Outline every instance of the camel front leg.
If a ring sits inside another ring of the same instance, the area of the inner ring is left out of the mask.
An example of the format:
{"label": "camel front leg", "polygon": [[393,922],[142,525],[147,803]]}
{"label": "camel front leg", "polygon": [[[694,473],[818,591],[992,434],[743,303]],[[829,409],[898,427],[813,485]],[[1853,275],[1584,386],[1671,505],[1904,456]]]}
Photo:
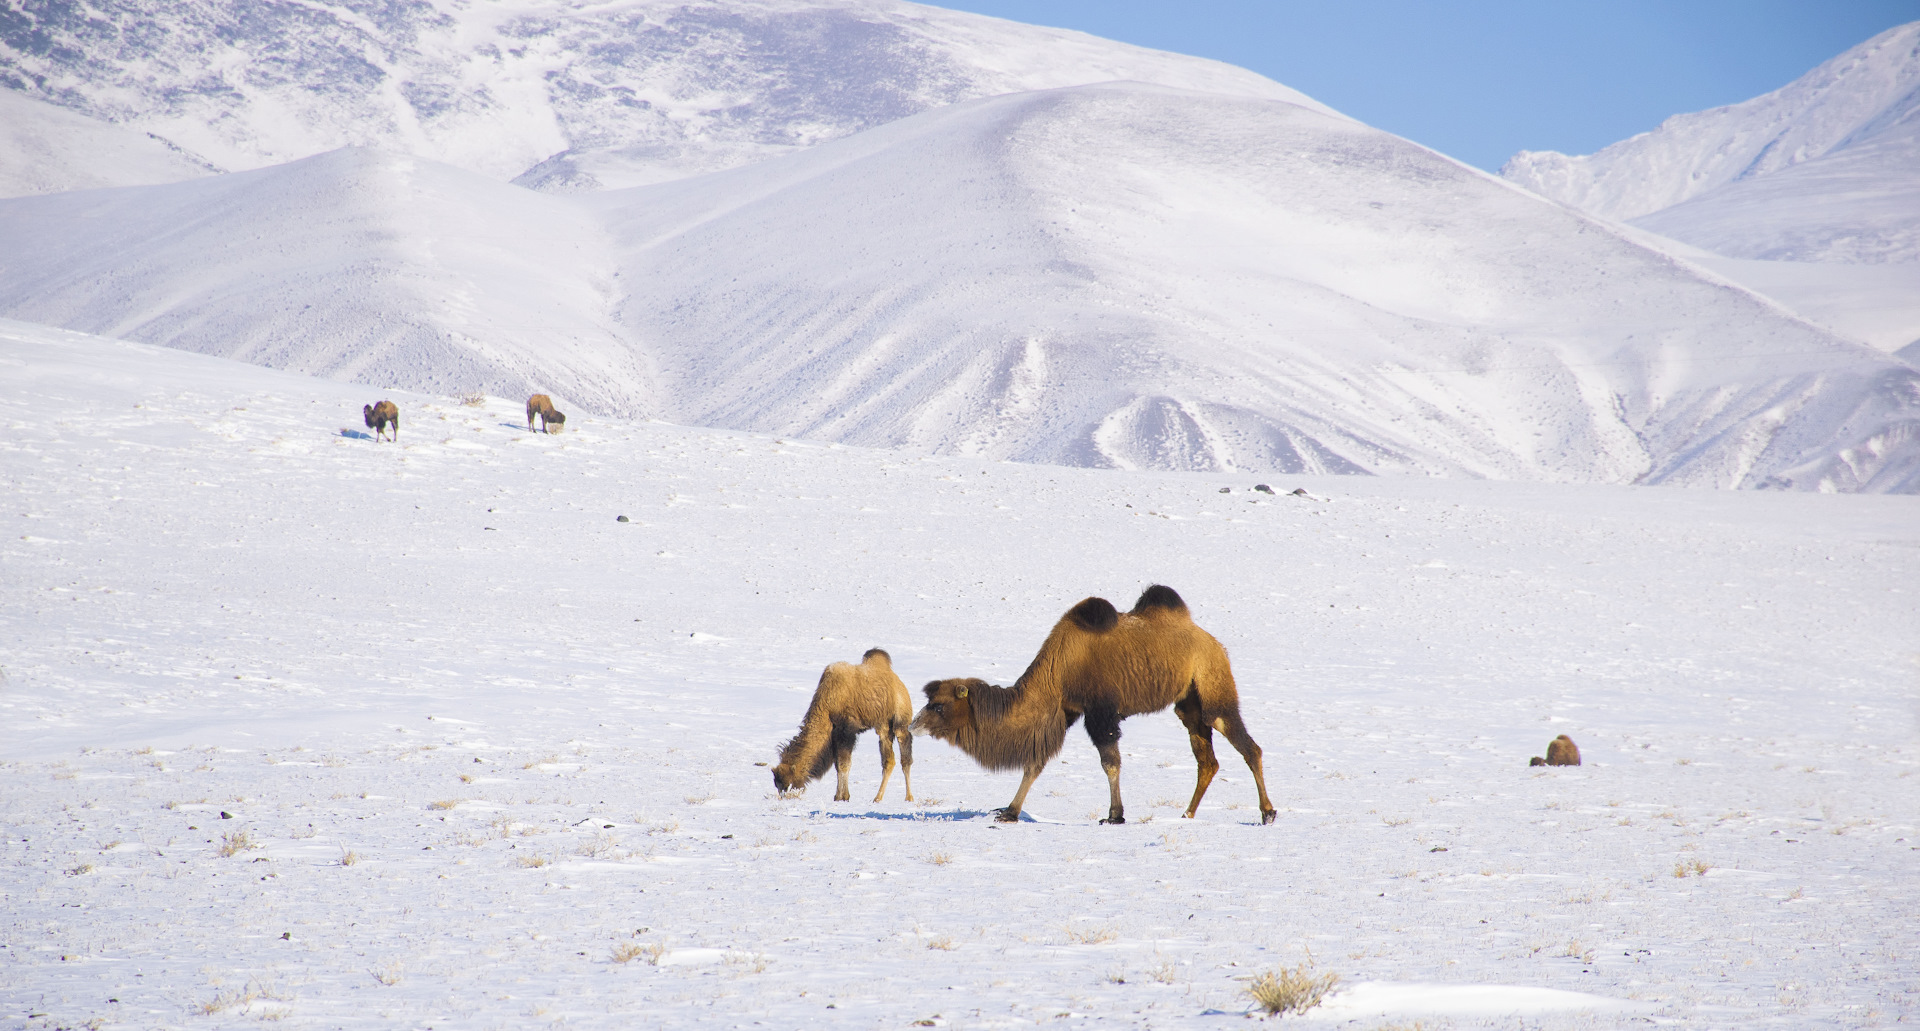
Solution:
{"label": "camel front leg", "polygon": [[883,801],[887,787],[896,765],[895,755],[890,727],[884,724],[875,729],[883,766],[883,773],[878,792],[874,799],[875,804]]}
{"label": "camel front leg", "polygon": [[836,728],[832,741],[834,750],[837,785],[834,801],[850,801],[850,770],[852,755],[852,747],[857,734]]}
{"label": "camel front leg", "polygon": [[1008,806],[996,811],[996,820],[1000,822],[1017,822],[1023,809],[1024,801],[1032,785],[1044,767],[1036,764],[1026,768],[1018,791]]}

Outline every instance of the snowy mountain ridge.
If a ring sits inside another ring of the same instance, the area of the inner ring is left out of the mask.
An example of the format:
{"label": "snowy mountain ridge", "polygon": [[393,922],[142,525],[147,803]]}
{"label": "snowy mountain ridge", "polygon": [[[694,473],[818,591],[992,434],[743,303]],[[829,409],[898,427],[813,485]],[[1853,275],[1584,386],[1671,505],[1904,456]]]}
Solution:
{"label": "snowy mountain ridge", "polygon": [[1616,221],[1634,220],[1740,181],[1753,180],[1857,148],[1867,148],[1886,137],[1910,135],[1920,109],[1920,21],[1893,28],[1819,66],[1788,86],[1748,101],[1697,113],[1674,115],[1654,130],[1614,144],[1592,155],[1571,156],[1551,151],[1520,151],[1503,167],[1501,175],[1541,194]]}
{"label": "snowy mountain ridge", "polygon": [[546,392],[589,411],[930,452],[1093,467],[1388,473],[1528,479],[1903,491],[1920,486],[1920,372],[1843,341],[1586,219],[1410,143],[1312,107],[1139,84],[1113,83],[966,101],[743,169],[579,197],[546,196],[422,159],[352,148],[268,169],[160,186],[0,201],[0,315],[341,378],[445,394]]}
{"label": "snowy mountain ridge", "polygon": [[26,0],[0,21],[0,86],[115,124],[151,133],[226,171],[265,167],[348,146],[369,146],[423,157],[542,190],[565,192],[642,184],[752,162],[969,98],[1123,78],[1325,107],[1257,74],[1219,62],[1139,48],[1086,35],[890,0],[630,0],[584,5],[558,0],[372,0],[322,5],[259,0]]}

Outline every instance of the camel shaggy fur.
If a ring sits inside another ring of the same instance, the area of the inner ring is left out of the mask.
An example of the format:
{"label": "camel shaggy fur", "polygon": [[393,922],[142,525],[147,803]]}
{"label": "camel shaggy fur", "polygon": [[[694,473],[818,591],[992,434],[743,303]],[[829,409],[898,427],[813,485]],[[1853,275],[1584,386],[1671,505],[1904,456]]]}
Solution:
{"label": "camel shaggy fur", "polygon": [[1576,745],[1567,735],[1562,734],[1550,742],[1545,759],[1536,755],[1530,759],[1529,766],[1581,766],[1580,754]]}
{"label": "camel shaggy fur", "polygon": [[564,431],[565,415],[555,409],[549,396],[544,394],[535,394],[530,397],[526,408],[528,429],[532,431],[536,415],[540,416],[542,432],[555,433],[557,428]]}
{"label": "camel shaggy fur", "polygon": [[891,668],[889,653],[875,647],[866,652],[858,666],[840,661],[825,667],[798,733],[782,747],[779,763],[771,769],[775,785],[782,795],[802,793],[808,783],[823,776],[829,765],[837,770],[835,801],[850,801],[849,772],[853,747],[861,731],[876,730],[884,772],[874,802],[882,801],[895,767],[896,740],[907,801],[912,802],[910,771],[912,763],[912,703],[909,691]]}
{"label": "camel shaggy fur", "polygon": [[363,406],[363,416],[366,426],[376,430],[376,440],[381,439],[382,433],[390,428],[393,440],[397,442],[398,410],[395,404],[387,400],[383,400],[375,404]]}
{"label": "camel shaggy fur", "polygon": [[1033,781],[1062,746],[1066,731],[1082,717],[1110,783],[1110,809],[1104,823],[1125,823],[1120,787],[1120,722],[1129,716],[1160,711],[1171,705],[1188,731],[1198,768],[1196,786],[1185,816],[1192,818],[1219,766],[1212,747],[1212,731],[1223,733],[1252,769],[1263,824],[1276,816],[1265,786],[1261,750],[1244,728],[1227,653],[1217,640],[1193,623],[1184,601],[1171,588],[1155,585],[1145,590],[1130,613],[1120,613],[1104,598],[1087,598],[1073,607],[1056,624],[1029,667],[1010,688],[997,687],[976,679],[935,680],[924,687],[927,703],[912,723],[915,730],[954,744],[988,769],[1023,769],[1023,779],[1011,803],[997,813],[999,821],[1017,821]]}

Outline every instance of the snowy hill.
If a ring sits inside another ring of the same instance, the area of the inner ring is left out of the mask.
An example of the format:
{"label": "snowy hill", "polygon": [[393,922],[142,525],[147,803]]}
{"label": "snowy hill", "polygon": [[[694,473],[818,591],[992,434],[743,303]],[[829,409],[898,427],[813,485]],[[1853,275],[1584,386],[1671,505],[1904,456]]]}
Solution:
{"label": "snowy hill", "polygon": [[0,314],[341,378],[441,393],[546,391],[588,410],[853,443],[1089,467],[1412,473],[1569,481],[1914,490],[1919,377],[1912,368],[1848,344],[1582,218],[1410,143],[1300,104],[1110,83],[956,104],[747,168],[588,197],[546,197],[434,163],[355,149],[243,174],[170,186],[0,201],[0,239],[17,258],[0,269]]}
{"label": "snowy hill", "polygon": [[423,157],[545,190],[566,191],[638,184],[760,160],[967,98],[1128,78],[1317,105],[1294,91],[1241,68],[1056,30],[889,0],[626,0],[588,5],[558,0],[386,0],[344,6],[249,0],[34,0],[0,21],[0,86],[162,138],[214,165],[237,171],[278,164],[348,146],[369,146]]}
{"label": "snowy hill", "polygon": [[1628,221],[1730,257],[1857,262],[1920,261],[1920,102],[1920,21],[1885,32],[1826,63],[1784,88],[1741,104],[1670,118],[1658,128],[1580,158],[1552,152],[1520,152],[1502,169],[1504,177],[1563,203],[1615,220]]}
{"label": "snowy hill", "polygon": [[[1248,977],[1309,962],[1342,984],[1301,1026],[1510,1028],[1903,1026],[1916,1018],[1913,647],[1920,555],[1916,499],[1358,477],[1256,478],[1046,467],[870,450],[576,414],[560,437],[526,432],[517,397],[462,403],[401,392],[399,443],[367,440],[359,407],[382,393],[197,355],[0,322],[0,778],[0,1024],[9,1027],[636,1027],[913,1027],[1246,1027]],[[1228,753],[1194,820],[1181,820],[1196,769],[1186,734],[1170,712],[1123,723],[1125,825],[1105,826],[1107,779],[1078,728],[1037,782],[1018,826],[990,820],[1018,782],[928,738],[915,742],[911,804],[897,775],[882,802],[871,735],[856,742],[852,802],[832,803],[832,780],[782,800],[761,766],[796,728],[822,666],[882,645],[909,685],[960,674],[1008,683],[1066,607],[1093,593],[1125,604],[1152,582],[1172,584],[1227,650],[1279,819],[1260,827],[1246,767]],[[1579,743],[1583,766],[1530,770],[1526,761],[1562,732]]]}

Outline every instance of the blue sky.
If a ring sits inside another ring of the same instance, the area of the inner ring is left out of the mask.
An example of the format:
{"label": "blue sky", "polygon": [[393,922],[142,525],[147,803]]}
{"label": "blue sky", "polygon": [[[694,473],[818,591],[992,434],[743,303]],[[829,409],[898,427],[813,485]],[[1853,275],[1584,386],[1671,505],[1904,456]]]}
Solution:
{"label": "blue sky", "polygon": [[1084,31],[1135,44],[1218,59],[1259,71],[1366,122],[1492,171],[1520,148],[1585,153],[1658,125],[1666,116],[1738,102],[1785,85],[1820,63],[1888,28],[1920,18],[1920,0],[1475,0],[1450,3],[1410,0],[944,0],[939,6]]}

